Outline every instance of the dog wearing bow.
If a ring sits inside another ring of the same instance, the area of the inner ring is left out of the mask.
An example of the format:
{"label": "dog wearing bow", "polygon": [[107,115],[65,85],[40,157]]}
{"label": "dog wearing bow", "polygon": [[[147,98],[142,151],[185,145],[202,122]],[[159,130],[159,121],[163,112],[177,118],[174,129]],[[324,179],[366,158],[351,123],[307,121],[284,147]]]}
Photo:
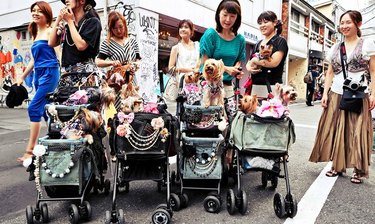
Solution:
{"label": "dog wearing bow", "polygon": [[203,91],[203,106],[207,107],[212,106],[224,106],[224,87],[222,79],[223,79],[224,68],[224,64],[222,60],[208,59],[207,59],[204,64],[203,71],[203,76],[206,81],[206,84]]}
{"label": "dog wearing bow", "polygon": [[277,83],[276,82],[274,91],[275,93],[275,98],[279,99],[282,103],[285,109],[285,113],[288,117],[290,114],[290,112],[288,107],[290,103],[291,102],[295,101],[298,95],[293,86],[289,85],[284,85]]}

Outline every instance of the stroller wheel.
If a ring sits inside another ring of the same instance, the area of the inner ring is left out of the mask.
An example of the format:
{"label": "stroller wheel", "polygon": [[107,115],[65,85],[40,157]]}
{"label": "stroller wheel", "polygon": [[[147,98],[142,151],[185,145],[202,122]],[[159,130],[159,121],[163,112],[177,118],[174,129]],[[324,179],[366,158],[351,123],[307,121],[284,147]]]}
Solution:
{"label": "stroller wheel", "polygon": [[207,212],[214,213],[218,213],[220,209],[221,205],[219,198],[215,196],[210,195],[205,198],[203,202],[204,203],[204,207]]}
{"label": "stroller wheel", "polygon": [[173,211],[177,211],[180,210],[181,206],[181,201],[178,195],[174,193],[171,193],[170,196],[170,205]]}
{"label": "stroller wheel", "polygon": [[274,196],[273,204],[275,213],[279,218],[284,218],[286,214],[285,200],[284,199],[280,193],[276,193]]}
{"label": "stroller wheel", "polygon": [[70,223],[74,224],[78,223],[79,219],[79,212],[77,206],[75,204],[71,204],[70,208],[69,209],[69,213]]}
{"label": "stroller wheel", "polygon": [[107,195],[109,194],[111,185],[110,180],[106,179],[104,183],[104,194]]}
{"label": "stroller wheel", "polygon": [[43,223],[48,223],[49,221],[48,207],[46,203],[42,203],[44,204],[41,204],[40,211],[41,209],[41,214]]}
{"label": "stroller wheel", "polygon": [[264,188],[268,187],[267,186],[268,180],[268,173],[266,171],[262,171],[261,181],[263,189]]}
{"label": "stroller wheel", "polygon": [[28,205],[26,208],[26,214],[27,224],[32,224],[34,223],[34,219],[33,210],[32,206]]}
{"label": "stroller wheel", "polygon": [[83,215],[84,219],[88,221],[91,219],[92,215],[92,209],[90,203],[87,201],[83,201],[82,207],[82,211],[81,215]]}
{"label": "stroller wheel", "polygon": [[244,190],[240,190],[240,193],[238,195],[239,199],[238,197],[238,208],[239,212],[241,215],[245,215],[248,209],[247,196],[246,192]]}
{"label": "stroller wheel", "polygon": [[298,203],[296,198],[291,193],[286,195],[285,202],[287,209],[287,216],[291,218],[293,218],[297,213],[298,207]]}
{"label": "stroller wheel", "polygon": [[118,224],[124,224],[125,222],[124,212],[123,209],[119,209],[118,212]]}
{"label": "stroller wheel", "polygon": [[179,196],[181,202],[181,206],[182,208],[186,208],[188,205],[189,199],[187,194],[185,193],[181,194]]}
{"label": "stroller wheel", "polygon": [[235,197],[233,189],[229,189],[227,193],[226,200],[226,204],[228,213],[231,215],[233,215],[235,211]]}
{"label": "stroller wheel", "polygon": [[170,222],[171,218],[171,217],[168,211],[164,209],[156,209],[153,214],[152,217],[152,223],[155,224],[168,224]]}
{"label": "stroller wheel", "polygon": [[171,218],[173,217],[173,213],[172,209],[168,209],[167,206],[167,204],[166,204],[162,203],[164,204],[159,204],[156,209],[163,209],[167,211],[167,213],[168,211]]}

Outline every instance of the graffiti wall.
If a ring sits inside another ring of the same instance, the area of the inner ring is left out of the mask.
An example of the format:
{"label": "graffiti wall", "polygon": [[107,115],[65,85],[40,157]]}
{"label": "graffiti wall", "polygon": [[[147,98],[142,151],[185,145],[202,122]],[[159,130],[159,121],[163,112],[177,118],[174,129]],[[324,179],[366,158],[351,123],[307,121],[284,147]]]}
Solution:
{"label": "graffiti wall", "polygon": [[[31,44],[31,40],[29,37],[28,33],[23,33],[20,31],[9,30],[0,34],[0,91],[7,92],[12,84],[16,82],[18,77],[21,76],[31,58],[30,48]],[[25,84],[30,94],[33,90],[32,83],[32,74],[25,80]]]}
{"label": "graffiti wall", "polygon": [[158,66],[157,64],[158,60],[158,36],[159,18],[158,14],[139,8],[135,8],[131,5],[126,5],[121,2],[120,1],[115,8],[124,15],[128,25],[129,34],[137,39],[142,60],[141,61],[140,68],[136,74],[137,83],[140,88],[140,94],[146,102],[156,102],[157,98],[155,91],[157,87],[159,79],[157,70]]}

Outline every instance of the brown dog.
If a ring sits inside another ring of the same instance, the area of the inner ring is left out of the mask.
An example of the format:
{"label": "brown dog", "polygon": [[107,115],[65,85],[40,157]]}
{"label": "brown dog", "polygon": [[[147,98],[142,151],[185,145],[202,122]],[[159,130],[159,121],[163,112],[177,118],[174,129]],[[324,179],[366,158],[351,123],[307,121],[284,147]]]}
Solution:
{"label": "brown dog", "polygon": [[247,114],[251,113],[256,112],[257,107],[258,103],[258,100],[256,95],[244,95],[240,100],[239,108],[243,113]]}
{"label": "brown dog", "polygon": [[203,69],[203,76],[205,79],[207,83],[205,87],[204,86],[203,97],[203,104],[205,107],[214,106],[224,106],[224,87],[222,79],[223,79],[224,68],[224,64],[222,60],[208,59],[205,62]]}
{"label": "brown dog", "polygon": [[254,69],[261,69],[262,66],[264,66],[264,61],[262,60],[270,61],[271,59],[271,58],[273,47],[272,45],[261,45],[259,49],[259,53],[256,53],[252,55],[252,59],[250,60],[246,66],[249,71],[250,69],[250,67]]}

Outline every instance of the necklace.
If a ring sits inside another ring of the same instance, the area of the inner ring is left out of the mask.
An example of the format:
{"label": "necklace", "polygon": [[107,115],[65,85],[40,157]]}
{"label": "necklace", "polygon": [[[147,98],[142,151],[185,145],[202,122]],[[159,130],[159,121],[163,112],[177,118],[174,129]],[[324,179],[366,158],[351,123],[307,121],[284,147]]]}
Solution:
{"label": "necklace", "polygon": [[[69,44],[69,39],[67,35],[66,37],[66,43],[70,46],[74,46],[75,44],[73,39],[72,38],[73,42],[72,45],[70,42]],[[86,21],[86,18],[82,23],[78,30],[78,32],[79,34],[81,30]]]}

